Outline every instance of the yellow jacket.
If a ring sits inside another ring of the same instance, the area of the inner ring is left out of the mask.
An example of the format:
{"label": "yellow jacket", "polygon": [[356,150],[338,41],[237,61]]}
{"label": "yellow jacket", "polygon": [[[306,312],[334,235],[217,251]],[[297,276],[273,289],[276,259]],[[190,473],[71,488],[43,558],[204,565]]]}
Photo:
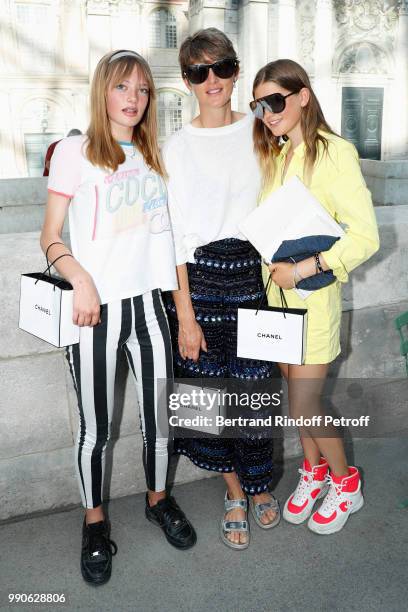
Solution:
{"label": "yellow jacket", "polygon": [[[370,258],[379,248],[378,230],[370,193],[366,186],[360,167],[358,154],[354,145],[338,136],[322,132],[329,144],[327,153],[323,150],[323,145],[319,143],[318,154],[308,188],[337,222],[343,224],[346,234],[322,255],[340,282],[347,282],[349,273],[360,264]],[[289,307],[308,308],[308,327],[306,363],[327,363],[340,353],[339,335],[341,316],[341,295],[339,282],[314,292],[305,302],[292,290],[284,291]],[[270,189],[261,194],[260,204],[267,195],[281,186],[286,157],[291,144],[287,141],[274,161],[275,171],[273,183]],[[296,175],[302,180],[305,160],[305,146],[303,142],[296,147],[283,182]],[[275,306],[280,305],[279,291],[273,284],[268,296],[269,304]],[[269,275],[265,265],[264,280]]]}
{"label": "yellow jacket", "polygon": [[[347,282],[349,272],[371,257],[379,248],[378,230],[370,193],[366,186],[360,167],[358,153],[353,144],[337,136],[322,132],[329,143],[328,155],[323,151],[323,147],[319,142],[319,153],[314,168],[309,189],[337,222],[346,225],[346,235],[334,244],[331,249],[321,254],[340,282]],[[303,142],[295,148],[284,182],[296,174],[302,180],[305,151],[305,146]],[[276,169],[274,183],[268,194],[281,186],[281,179],[291,141],[287,141],[275,161]],[[261,201],[266,197],[267,193],[261,195]]]}

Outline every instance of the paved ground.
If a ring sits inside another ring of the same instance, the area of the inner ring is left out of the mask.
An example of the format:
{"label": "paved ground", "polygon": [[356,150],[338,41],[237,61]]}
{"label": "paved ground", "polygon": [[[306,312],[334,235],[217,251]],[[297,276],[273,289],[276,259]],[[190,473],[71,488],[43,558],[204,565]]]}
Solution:
{"label": "paved ground", "polygon": [[[283,522],[270,532],[261,531],[252,520],[251,547],[243,552],[227,549],[218,538],[218,525],[222,510],[223,484],[219,477],[176,487],[174,493],[181,506],[186,509],[198,532],[198,542],[194,549],[184,552],[175,550],[162,539],[161,532],[144,518],[144,498],[138,495],[111,501],[110,514],[113,527],[112,535],[119,547],[110,584],[95,589],[83,583],[79,570],[80,531],[82,511],[77,509],[0,526],[0,610],[22,610],[122,612],[128,610],[146,612],[204,612],[357,611],[401,612],[408,609],[408,509],[398,505],[408,498],[407,473],[408,443],[406,439],[366,440],[357,442],[348,457],[359,466],[364,466],[366,504],[363,510],[352,517],[343,532],[330,536],[318,536],[309,532],[305,525],[293,526]],[[30,593],[65,593],[67,604],[8,606],[9,592]],[[296,461],[291,460],[285,467],[283,476],[276,488],[277,495],[283,501],[297,482]]]}

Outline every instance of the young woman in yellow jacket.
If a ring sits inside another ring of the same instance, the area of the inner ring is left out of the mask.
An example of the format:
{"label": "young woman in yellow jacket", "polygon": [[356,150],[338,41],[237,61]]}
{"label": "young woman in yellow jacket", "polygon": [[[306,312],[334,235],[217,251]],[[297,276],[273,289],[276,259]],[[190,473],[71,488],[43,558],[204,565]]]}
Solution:
{"label": "young woman in yellow jacket", "polygon": [[[304,366],[280,363],[282,374],[288,380],[290,414],[295,417],[320,414],[319,398],[330,364],[340,353],[341,283],[347,282],[350,271],[369,258],[379,247],[378,231],[371,199],[360,170],[358,155],[354,146],[334,133],[327,123],[305,70],[294,61],[283,59],[268,64],[259,71],[254,80],[252,109],[257,118],[254,128],[254,143],[263,173],[263,188],[261,200],[296,174],[336,221],[346,226],[345,235],[328,250],[297,263],[274,263],[264,270],[266,278],[271,273],[273,282],[268,295],[268,303],[273,306],[281,306],[280,288],[283,289],[289,307],[308,309],[307,349]],[[299,483],[286,502],[283,515],[288,522],[299,524],[308,519],[308,528],[320,534],[334,533],[342,529],[350,514],[360,509],[364,504],[359,473],[356,467],[348,466],[342,440],[334,430],[301,427],[300,433],[304,454]],[[336,282],[313,293],[304,302],[293,289],[300,280],[330,269],[334,272]],[[323,503],[317,511],[313,512],[315,501],[324,497]]]}

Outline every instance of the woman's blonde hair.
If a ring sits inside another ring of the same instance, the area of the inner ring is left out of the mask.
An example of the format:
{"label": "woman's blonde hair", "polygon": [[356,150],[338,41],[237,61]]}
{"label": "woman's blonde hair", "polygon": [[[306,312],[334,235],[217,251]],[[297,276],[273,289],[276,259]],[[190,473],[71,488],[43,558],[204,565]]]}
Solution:
{"label": "woman's blonde hair", "polygon": [[[324,152],[328,153],[328,141],[318,130],[331,134],[335,134],[326,121],[319,103],[313,90],[307,72],[297,63],[288,59],[280,59],[269,63],[259,70],[255,78],[253,86],[253,95],[255,99],[255,89],[262,84],[271,81],[291,92],[298,92],[303,88],[307,88],[310,93],[309,101],[306,106],[302,108],[301,119],[301,128],[305,147],[304,182],[309,184],[318,153],[319,143],[323,145]],[[280,137],[274,136],[261,120],[257,119],[254,124],[253,134],[254,138],[254,150],[258,157],[261,166],[263,191],[267,191],[273,183],[276,167],[274,160],[280,152]]]}
{"label": "woman's blonde hair", "polygon": [[92,81],[90,107],[91,120],[87,133],[87,141],[86,156],[92,164],[115,172],[119,165],[125,161],[125,155],[122,148],[113,137],[107,112],[107,94],[110,87],[114,87],[128,77],[136,66],[145,79],[149,89],[149,101],[142,119],[133,129],[132,141],[139,150],[148,166],[162,176],[166,175],[160,155],[157,136],[156,92],[151,71],[146,61],[136,52],[123,50],[107,53],[102,57],[97,66]]}

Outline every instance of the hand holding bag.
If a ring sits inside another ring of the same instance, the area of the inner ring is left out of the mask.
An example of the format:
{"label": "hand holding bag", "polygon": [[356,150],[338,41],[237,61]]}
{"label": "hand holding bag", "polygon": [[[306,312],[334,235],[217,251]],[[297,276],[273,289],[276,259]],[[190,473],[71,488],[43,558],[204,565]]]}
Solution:
{"label": "hand holding bag", "polygon": [[[323,252],[329,250],[341,237],[326,235],[312,235],[293,240],[284,240],[273,256],[272,262],[299,262],[311,257],[316,253]],[[332,270],[327,270],[322,273],[320,272],[299,281],[296,285],[296,289],[311,291],[318,290],[335,282],[336,278]]]}
{"label": "hand holding bag", "polygon": [[59,277],[51,275],[50,268],[62,257],[71,255],[67,253],[59,256],[50,264],[48,260],[48,251],[52,244],[47,249],[46,253],[47,269],[43,272],[21,274],[20,295],[19,328],[59,348],[78,343],[79,339],[79,327],[72,322],[73,312],[73,288],[71,284]]}
{"label": "hand holding bag", "polygon": [[300,309],[288,308],[283,291],[280,288],[282,307],[276,307],[262,306],[269,289],[272,279],[270,274],[264,293],[257,309],[249,308],[238,308],[238,326],[237,357],[301,365],[304,363],[306,352],[307,320],[307,309]]}

